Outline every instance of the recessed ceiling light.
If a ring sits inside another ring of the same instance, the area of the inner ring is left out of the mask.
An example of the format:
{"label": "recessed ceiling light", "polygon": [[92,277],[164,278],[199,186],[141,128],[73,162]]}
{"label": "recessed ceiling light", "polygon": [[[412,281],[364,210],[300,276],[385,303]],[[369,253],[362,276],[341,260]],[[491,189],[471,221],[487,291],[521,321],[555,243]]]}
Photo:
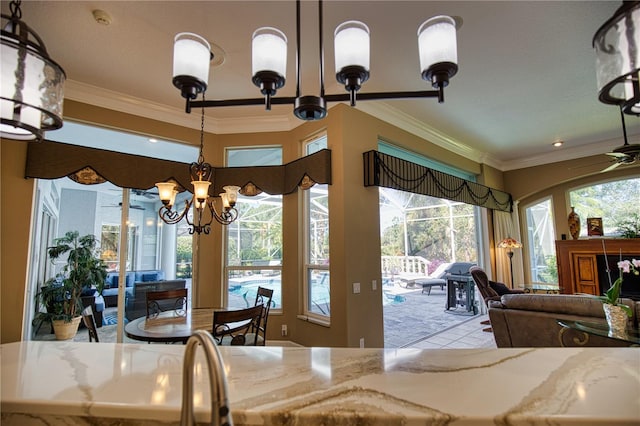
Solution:
{"label": "recessed ceiling light", "polygon": [[151,143],[155,143],[159,141],[158,140],[154,138],[150,138],[147,140]]}
{"label": "recessed ceiling light", "polygon": [[562,146],[564,142],[562,140],[558,140],[553,143],[554,148],[555,147],[560,147]]}

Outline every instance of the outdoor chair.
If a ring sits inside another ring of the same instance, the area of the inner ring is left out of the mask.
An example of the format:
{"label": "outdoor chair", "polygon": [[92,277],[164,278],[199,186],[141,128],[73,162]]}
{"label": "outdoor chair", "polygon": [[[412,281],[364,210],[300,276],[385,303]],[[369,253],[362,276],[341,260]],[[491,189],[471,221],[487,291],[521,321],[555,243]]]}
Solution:
{"label": "outdoor chair", "polygon": [[239,310],[217,311],[214,312],[213,319],[212,335],[218,345],[257,345],[257,333],[252,333],[256,326],[260,322],[263,309],[263,305],[259,305]]}
{"label": "outdoor chair", "polygon": [[95,320],[93,315],[93,311],[91,306],[87,306],[81,313],[83,322],[87,328],[89,337],[89,342],[92,342],[94,338],[96,343],[99,343],[99,339],[96,325]]}
{"label": "outdoor chair", "polygon": [[[489,280],[485,271],[480,266],[472,266],[469,271],[474,280],[479,291],[488,309],[490,301],[500,301],[502,294],[519,294],[524,293],[524,291],[511,289],[501,283]],[[482,330],[488,332],[492,332],[491,326]],[[490,326],[490,321],[488,320],[481,323]]]}
{"label": "outdoor chair", "polygon": [[185,288],[181,289],[160,291],[150,291],[146,292],[146,318],[156,318],[160,313],[173,310],[177,316],[186,316],[187,312],[187,304],[188,290]]}

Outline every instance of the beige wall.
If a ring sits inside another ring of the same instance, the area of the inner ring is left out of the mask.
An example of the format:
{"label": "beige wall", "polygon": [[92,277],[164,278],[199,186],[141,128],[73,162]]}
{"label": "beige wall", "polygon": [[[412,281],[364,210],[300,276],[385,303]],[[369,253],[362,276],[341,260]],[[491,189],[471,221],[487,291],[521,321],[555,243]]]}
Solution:
{"label": "beige wall", "polygon": [[1,322],[0,339],[2,343],[22,340],[22,326],[24,315],[27,263],[29,252],[31,209],[34,186],[34,180],[26,180],[24,176],[27,146],[24,142],[12,141],[3,139],[0,143],[1,176],[0,199],[0,303],[1,311],[0,318]]}
{"label": "beige wall", "polygon": [[[559,239],[562,234],[569,236],[567,217],[571,209],[568,192],[572,189],[585,186],[599,182],[617,180],[634,177],[640,177],[640,164],[618,168],[605,174],[600,172],[608,165],[604,155],[600,155],[510,171],[504,173],[505,190],[511,193],[514,198],[518,203],[521,227],[526,225],[525,210],[527,206],[550,197],[552,201],[556,238]],[[530,282],[531,278],[526,249],[526,233],[522,234],[525,252],[524,261],[525,282]]]}
{"label": "beige wall", "polygon": [[[329,111],[328,117],[323,121],[304,123],[290,132],[222,135],[205,134],[205,159],[213,165],[223,165],[225,146],[282,145],[284,163],[302,156],[302,141],[319,131],[326,130],[332,155],[332,183],[329,198],[330,211],[331,305],[331,324],[327,326],[309,322],[299,317],[302,298],[302,253],[301,193],[283,196],[283,314],[271,316],[269,323],[270,338],[279,338],[280,325],[287,324],[290,339],[304,345],[357,347],[362,337],[367,347],[383,347],[378,196],[377,188],[364,188],[362,152],[377,149],[378,140],[382,139],[475,174],[482,172],[480,165],[345,105],[337,105]],[[2,141],[2,343],[20,340],[25,292],[33,181],[23,179],[27,144],[11,141]],[[65,118],[195,144],[199,142],[198,131],[71,101],[65,101]],[[225,301],[222,287],[222,227],[214,226],[210,235],[196,238],[199,251],[195,267],[195,306],[221,306]],[[500,182],[500,173],[492,169],[487,181]],[[355,282],[361,283],[361,294],[353,294],[351,285]],[[377,280],[377,290],[372,290],[371,280]]]}

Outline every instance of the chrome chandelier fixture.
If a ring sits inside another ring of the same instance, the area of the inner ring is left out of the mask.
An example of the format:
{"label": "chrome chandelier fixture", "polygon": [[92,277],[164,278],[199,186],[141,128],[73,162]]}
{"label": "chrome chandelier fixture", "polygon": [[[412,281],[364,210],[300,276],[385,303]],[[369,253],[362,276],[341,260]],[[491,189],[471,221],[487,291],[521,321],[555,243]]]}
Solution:
{"label": "chrome chandelier fixture", "polygon": [[623,1],[622,5],[609,20],[604,23],[596,32],[593,39],[593,43],[597,56],[596,61],[597,83],[599,94],[599,100],[604,103],[620,106],[625,114],[640,115],[640,1]]}
{"label": "chrome chandelier fixture", "polygon": [[[295,116],[303,120],[320,120],[327,115],[327,102],[338,102],[349,101],[351,106],[355,106],[357,100],[371,100],[436,97],[440,103],[444,102],[444,89],[458,70],[457,58],[456,30],[461,24],[461,19],[447,16],[436,16],[424,22],[418,29],[418,44],[422,79],[430,81],[434,90],[418,91],[363,93],[357,95],[363,83],[368,80],[370,72],[369,65],[370,39],[369,27],[358,21],[347,21],[337,27],[334,36],[336,75],[337,81],[344,85],[347,93],[324,95],[323,15],[322,0],[319,0],[319,36],[320,96],[300,96],[300,0],[296,0],[296,41],[297,53],[296,76],[296,97],[275,97],[277,90],[284,86],[286,78],[287,38],[280,30],[269,27],[261,27],[254,32],[252,40],[252,81],[259,88],[263,98],[219,100],[204,100],[204,93],[207,89],[210,62],[213,58],[210,45],[203,37],[192,33],[180,33],[175,37],[174,48],[173,82],[186,100],[186,113],[197,107],[215,107],[265,105],[266,110],[270,110],[272,104],[293,104]],[[195,101],[199,93],[203,93],[203,100]]]}
{"label": "chrome chandelier fixture", "polygon": [[2,61],[0,95],[0,108],[1,112],[0,137],[21,140],[42,140],[44,131],[59,129],[63,124],[62,116],[64,92],[65,73],[61,67],[49,57],[44,44],[40,37],[22,21],[21,1],[10,1],[11,16],[2,14],[1,45],[0,56]]}
{"label": "chrome chandelier fixture", "polygon": [[[176,224],[185,218],[189,226],[189,233],[210,234],[210,226],[214,219],[222,225],[228,225],[237,219],[238,214],[235,208],[240,187],[236,186],[224,186],[225,193],[218,194],[223,206],[219,214],[216,208],[214,197],[210,197],[208,193],[213,168],[210,164],[204,161],[203,149],[204,131],[204,108],[202,111],[199,154],[197,162],[190,163],[190,171],[193,188],[193,194],[191,198],[186,200],[182,211],[172,210],[178,191],[178,185],[173,181],[156,183],[162,205],[159,210],[159,217],[167,224]],[[193,205],[193,220],[188,216]]]}

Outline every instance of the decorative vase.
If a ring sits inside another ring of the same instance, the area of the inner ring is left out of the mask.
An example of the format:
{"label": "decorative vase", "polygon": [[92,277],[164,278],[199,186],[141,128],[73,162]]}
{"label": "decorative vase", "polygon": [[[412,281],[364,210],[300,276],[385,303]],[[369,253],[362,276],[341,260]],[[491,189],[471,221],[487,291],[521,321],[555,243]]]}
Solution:
{"label": "decorative vase", "polygon": [[609,328],[609,336],[614,337],[625,337],[627,334],[627,327],[628,317],[625,311],[621,307],[614,305],[606,303],[602,305]]}
{"label": "decorative vase", "polygon": [[53,320],[53,327],[55,335],[57,340],[68,340],[74,338],[77,333],[82,316],[78,316],[73,318],[70,322],[66,322],[63,320]]}
{"label": "decorative vase", "polygon": [[573,239],[576,240],[579,238],[580,232],[580,219],[579,215],[575,211],[572,205],[571,211],[568,217],[568,224],[570,233]]}

